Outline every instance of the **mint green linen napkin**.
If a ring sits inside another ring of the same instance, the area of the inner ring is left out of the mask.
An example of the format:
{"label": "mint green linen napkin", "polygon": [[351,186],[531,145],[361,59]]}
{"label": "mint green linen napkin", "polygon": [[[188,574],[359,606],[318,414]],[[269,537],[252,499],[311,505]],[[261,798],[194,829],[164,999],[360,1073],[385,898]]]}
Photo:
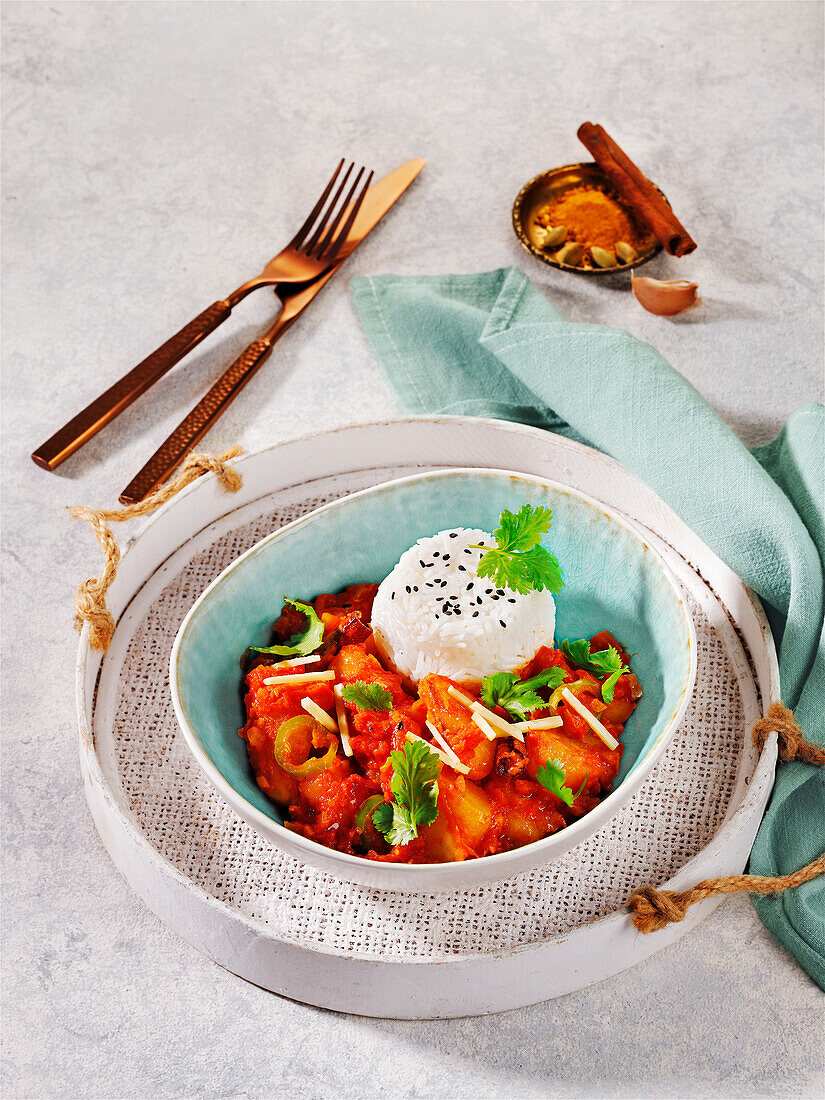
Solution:
{"label": "mint green linen napkin", "polygon": [[[517,268],[477,274],[428,277],[381,276],[352,281],[355,303],[369,341],[404,412],[488,416],[540,426],[589,443],[608,453],[645,480],[763,600],[779,650],[782,695],[809,740],[825,745],[825,646],[823,576],[825,557],[825,407],[815,404],[799,409],[776,440],[751,452],[655,349],[616,329],[568,322]],[[825,770],[794,762],[779,766],[774,792],[751,855],[750,871],[764,875],[784,875],[812,861],[825,850]],[[825,876],[756,903],[764,924],[787,946],[821,987],[825,988]]]}

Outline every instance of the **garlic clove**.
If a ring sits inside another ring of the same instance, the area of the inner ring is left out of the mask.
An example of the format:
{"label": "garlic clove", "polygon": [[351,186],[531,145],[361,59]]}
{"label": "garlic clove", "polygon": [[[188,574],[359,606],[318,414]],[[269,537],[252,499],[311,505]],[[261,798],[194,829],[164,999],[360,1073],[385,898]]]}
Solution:
{"label": "garlic clove", "polygon": [[697,284],[683,280],[662,281],[647,277],[638,277],[632,275],[632,291],[639,302],[647,311],[660,316],[673,316],[702,303],[697,293],[698,289]]}

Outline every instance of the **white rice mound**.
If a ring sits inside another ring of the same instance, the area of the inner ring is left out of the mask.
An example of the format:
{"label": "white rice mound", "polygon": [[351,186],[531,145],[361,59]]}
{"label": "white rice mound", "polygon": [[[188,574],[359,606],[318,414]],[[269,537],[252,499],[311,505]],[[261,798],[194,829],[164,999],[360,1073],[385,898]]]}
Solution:
{"label": "white rice mound", "polygon": [[436,673],[475,688],[483,677],[500,671],[518,671],[544,645],[553,646],[555,623],[555,601],[547,590],[523,595],[496,586],[490,578],[479,578],[475,572],[484,550],[468,549],[473,544],[495,547],[495,540],[487,531],[459,528],[421,539],[402,555],[397,565],[380,585],[373,604],[372,625],[377,646],[388,663],[403,677],[416,684],[427,674]]}

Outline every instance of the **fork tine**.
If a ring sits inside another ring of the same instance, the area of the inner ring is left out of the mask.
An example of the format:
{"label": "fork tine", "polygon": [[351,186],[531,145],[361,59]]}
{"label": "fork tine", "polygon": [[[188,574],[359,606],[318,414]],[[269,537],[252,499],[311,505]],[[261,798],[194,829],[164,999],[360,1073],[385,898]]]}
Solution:
{"label": "fork tine", "polygon": [[334,185],[346,158],[342,158],[318,201],[307,219],[290,242],[288,247],[297,248],[301,245],[304,239],[311,228],[324,205],[328,196]]}
{"label": "fork tine", "polygon": [[[373,179],[374,172],[370,171],[345,223],[337,237],[324,256],[324,250],[328,245],[328,239],[324,244],[321,254],[327,262],[332,262],[336,258],[342,246],[347,239]],[[344,209],[349,206],[358,181],[357,179],[345,204]],[[330,238],[334,230],[334,227],[330,231]]]}
{"label": "fork tine", "polygon": [[312,255],[325,231],[342,193],[350,177],[355,163],[351,163],[347,169],[326,209],[322,215],[313,235],[302,247],[308,255]]}
{"label": "fork tine", "polygon": [[349,192],[328,227],[323,239],[319,242],[313,256],[317,259],[320,260],[331,241],[352,200],[359,183],[364,173],[365,169],[362,165],[359,170],[353,182]]}

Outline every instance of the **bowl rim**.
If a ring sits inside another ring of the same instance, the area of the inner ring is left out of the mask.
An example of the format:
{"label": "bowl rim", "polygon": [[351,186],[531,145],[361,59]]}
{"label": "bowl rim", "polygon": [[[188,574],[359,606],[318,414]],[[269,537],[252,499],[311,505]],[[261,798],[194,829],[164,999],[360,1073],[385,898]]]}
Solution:
{"label": "bowl rim", "polygon": [[[648,263],[663,251],[663,246],[658,239],[652,248],[631,263],[605,268],[594,267],[586,268],[562,263],[533,244],[523,224],[522,210],[526,196],[536,185],[554,175],[568,170],[599,167],[595,161],[580,161],[543,170],[525,183],[519,191],[514,201],[511,213],[513,229],[521,245],[538,260],[558,270],[586,276],[615,276],[624,272],[629,272]],[[653,185],[669,206],[668,199],[657,185]]]}
{"label": "bowl rim", "polygon": [[[176,719],[189,749],[202,771],[230,806],[265,838],[283,848],[305,851],[311,863],[313,856],[340,865],[342,877],[349,878],[346,868],[368,869],[377,877],[381,876],[380,868],[386,868],[386,877],[406,876],[414,889],[418,880],[449,878],[457,863],[385,863],[338,851],[290,830],[258,809],[228,782],[212,761],[187,718],[178,690],[177,673],[178,657],[190,622],[201,605],[243,561],[261,551],[268,543],[314,519],[318,515],[340,507],[353,500],[415,482],[464,475],[501,478],[529,482],[577,498],[624,528],[653,558],[676,598],[687,631],[688,669],[673,712],[663,724],[651,748],[643,758],[644,768],[637,761],[622,781],[593,810],[559,831],[530,844],[468,862],[501,869],[498,879],[507,877],[505,868],[529,847],[536,852],[535,867],[551,861],[554,846],[569,851],[604,825],[633,796],[656,765],[676,732],[693,692],[697,665],[697,643],[692,615],[677,580],[667,563],[632,522],[599,500],[554,480],[517,472],[479,467],[449,467],[400,477],[350,493],[322,505],[269,533],[227,565],[196,599],[179,626],[171,651],[169,662],[169,682]],[[439,889],[434,881],[430,889]]]}

